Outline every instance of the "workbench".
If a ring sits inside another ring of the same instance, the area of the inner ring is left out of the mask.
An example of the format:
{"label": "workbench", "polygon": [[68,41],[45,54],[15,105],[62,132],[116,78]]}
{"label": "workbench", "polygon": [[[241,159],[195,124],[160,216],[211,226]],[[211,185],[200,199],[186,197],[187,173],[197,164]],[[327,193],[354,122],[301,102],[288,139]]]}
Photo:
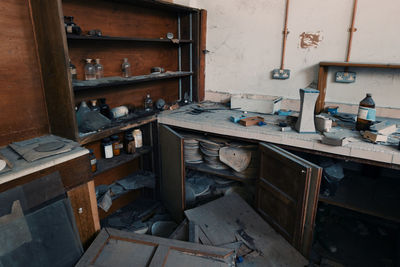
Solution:
{"label": "workbench", "polygon": [[299,150],[310,153],[349,160],[369,164],[396,169],[400,169],[400,150],[395,146],[382,145],[369,143],[362,139],[359,133],[346,128],[340,129],[345,132],[347,136],[351,137],[351,142],[343,146],[333,146],[321,144],[322,134],[318,133],[312,134],[301,134],[295,131],[282,132],[278,126],[273,124],[278,120],[280,116],[251,113],[245,114],[247,117],[256,116],[263,116],[267,125],[246,127],[230,121],[230,117],[243,115],[243,112],[235,110],[216,110],[211,112],[207,112],[197,115],[193,115],[186,112],[191,110],[193,106],[189,105],[184,107],[177,111],[168,111],[159,115],[158,120],[159,123],[181,128],[246,139],[271,143],[282,146],[288,149]]}

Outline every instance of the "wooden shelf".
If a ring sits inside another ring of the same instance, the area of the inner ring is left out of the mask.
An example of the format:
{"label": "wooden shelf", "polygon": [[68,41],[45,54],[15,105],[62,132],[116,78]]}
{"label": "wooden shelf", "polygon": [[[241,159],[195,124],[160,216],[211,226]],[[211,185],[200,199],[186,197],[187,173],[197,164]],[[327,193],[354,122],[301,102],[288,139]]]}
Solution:
{"label": "wooden shelf", "polygon": [[193,72],[176,71],[178,72],[169,72],[158,74],[150,74],[146,75],[134,76],[128,78],[118,77],[109,77],[88,81],[74,81],[73,83],[74,93],[82,90],[87,90],[108,87],[130,85],[145,82],[152,81],[168,79],[180,78],[189,76],[193,74]]}
{"label": "wooden shelf", "polygon": [[168,39],[152,38],[145,38],[131,37],[109,36],[100,36],[102,37],[94,36],[89,36],[81,35],[67,34],[67,40],[70,41],[76,40],[89,41],[123,41],[140,42],[161,43],[165,43],[174,44],[176,45],[184,43],[184,44],[193,43],[193,41],[191,40],[182,39],[175,43]]}
{"label": "wooden shelf", "polygon": [[122,132],[131,128],[139,127],[148,123],[156,121],[157,119],[155,115],[150,115],[152,116],[143,117],[132,121],[124,122],[116,126],[109,128],[103,130],[95,133],[80,136],[79,141],[80,144],[83,145],[108,137],[114,134],[116,134]]}
{"label": "wooden shelf", "polygon": [[211,174],[219,176],[224,178],[248,183],[249,182],[254,182],[256,178],[254,177],[249,178],[237,173],[230,169],[224,170],[218,170],[211,168],[204,163],[196,164],[185,163],[186,168],[194,170]]}
{"label": "wooden shelf", "polygon": [[320,62],[320,66],[347,67],[369,68],[377,68],[396,69],[400,69],[400,65],[398,64],[389,64],[369,63],[363,63],[345,62]]}
{"label": "wooden shelf", "polygon": [[121,154],[110,159],[104,159],[102,158],[97,160],[97,171],[93,174],[95,177],[100,174],[106,171],[110,170],[123,164],[133,160],[143,155],[151,152],[152,148],[148,146],[147,146],[136,150],[136,153],[132,154],[128,154],[122,151]]}
{"label": "wooden shelf", "polygon": [[397,222],[400,222],[400,205],[399,182],[392,179],[382,177],[375,179],[367,177],[355,176],[345,177],[341,182],[334,197],[330,197],[320,196],[319,199],[322,202],[333,205],[378,217]]}

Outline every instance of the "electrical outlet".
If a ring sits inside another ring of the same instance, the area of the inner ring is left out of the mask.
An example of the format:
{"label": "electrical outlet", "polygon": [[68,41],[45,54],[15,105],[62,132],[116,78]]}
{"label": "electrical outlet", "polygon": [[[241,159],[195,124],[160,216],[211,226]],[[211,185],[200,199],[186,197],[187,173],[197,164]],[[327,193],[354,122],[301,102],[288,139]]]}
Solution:
{"label": "electrical outlet", "polygon": [[341,83],[354,83],[356,80],[356,73],[354,72],[336,72],[335,81]]}
{"label": "electrical outlet", "polygon": [[289,79],[290,77],[290,70],[288,69],[274,69],[272,72],[272,79],[281,79],[279,80]]}

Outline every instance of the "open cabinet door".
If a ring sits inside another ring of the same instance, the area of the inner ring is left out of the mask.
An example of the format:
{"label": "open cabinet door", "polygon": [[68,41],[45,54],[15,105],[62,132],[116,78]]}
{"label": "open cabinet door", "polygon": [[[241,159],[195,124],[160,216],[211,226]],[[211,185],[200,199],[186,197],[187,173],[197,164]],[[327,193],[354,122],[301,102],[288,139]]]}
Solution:
{"label": "open cabinet door", "polygon": [[161,157],[161,195],[163,203],[176,221],[179,222],[183,220],[183,213],[185,206],[185,171],[183,149],[183,137],[174,131],[168,126],[160,124],[159,127],[159,137]]}
{"label": "open cabinet door", "polygon": [[311,246],[314,224],[318,201],[318,197],[322,171],[322,168],[282,149],[276,146],[262,143],[260,145],[261,158],[260,167],[260,175],[257,188],[256,208],[263,218],[305,256],[308,258]]}

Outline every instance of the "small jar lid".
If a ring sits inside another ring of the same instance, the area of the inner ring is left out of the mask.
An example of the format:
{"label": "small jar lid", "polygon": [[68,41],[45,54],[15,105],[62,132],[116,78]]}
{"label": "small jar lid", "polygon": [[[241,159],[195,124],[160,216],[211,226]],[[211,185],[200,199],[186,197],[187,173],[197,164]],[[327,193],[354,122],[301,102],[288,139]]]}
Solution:
{"label": "small jar lid", "polygon": [[110,142],[110,138],[106,137],[108,138],[104,138],[102,141],[102,143],[109,143]]}
{"label": "small jar lid", "polygon": [[366,95],[367,97],[371,97],[373,95],[371,93],[367,93]]}
{"label": "small jar lid", "polygon": [[113,135],[112,137],[111,135],[111,140],[115,141],[118,140],[119,140],[119,136],[117,135]]}
{"label": "small jar lid", "polygon": [[141,133],[141,130],[140,129],[136,129],[132,132],[135,133]]}

